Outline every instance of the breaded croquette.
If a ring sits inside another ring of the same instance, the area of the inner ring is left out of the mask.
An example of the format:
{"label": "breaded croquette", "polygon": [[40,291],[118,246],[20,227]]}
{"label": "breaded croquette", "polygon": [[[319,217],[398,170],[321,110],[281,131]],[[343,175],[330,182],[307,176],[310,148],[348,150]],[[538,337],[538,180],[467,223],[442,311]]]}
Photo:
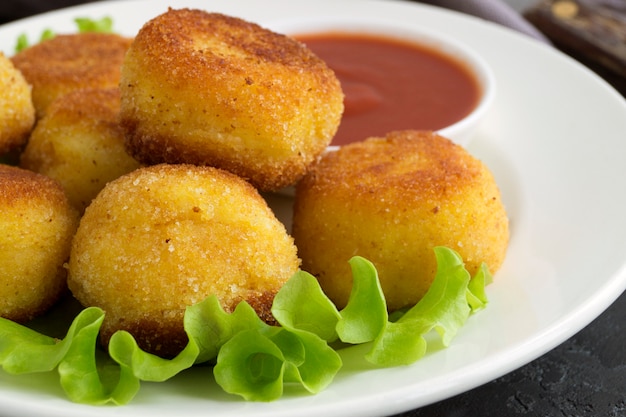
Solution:
{"label": "breaded croquette", "polygon": [[25,144],[27,140],[35,121],[35,112],[31,97],[31,87],[26,81],[21,73],[13,64],[10,59],[0,52],[0,155],[16,150]]}
{"label": "breaded croquette", "polygon": [[122,94],[121,121],[127,132],[127,142],[130,153],[143,163],[187,163],[213,166],[230,171],[248,180],[262,191],[272,191],[293,183],[303,175],[307,167],[323,153],[337,130],[343,110],[343,94],[338,80],[331,69],[300,42],[240,19],[219,14],[187,9],[170,10],[145,24],[136,36],[123,63],[120,87]]}
{"label": "breaded croquette", "polygon": [[118,87],[108,89],[81,89],[59,97],[50,105],[46,114],[37,124],[21,157],[20,166],[49,176],[60,182],[72,203],[81,213],[106,183],[139,167],[139,163],[125,151],[123,131],[118,122],[120,99]]}
{"label": "breaded croquette", "polygon": [[492,272],[497,271],[504,260],[509,238],[508,219],[494,177],[485,165],[461,147],[431,132],[396,131],[383,138],[372,138],[342,147],[336,152],[331,152],[315,165],[298,185],[296,191],[293,224],[293,234],[304,269],[317,277],[323,289],[339,307],[345,306],[353,285],[348,260],[357,254],[371,260],[378,270],[382,287],[390,311],[415,304],[428,290],[436,271],[435,246],[445,246],[455,250],[462,256],[470,273],[474,274],[484,261]]}
{"label": "breaded croquette", "polygon": [[73,243],[69,264],[69,286],[76,299],[86,306],[99,306],[107,312],[100,332],[105,345],[115,331],[123,329],[131,333],[144,350],[166,357],[174,355],[185,346],[187,340],[183,328],[184,309],[214,294],[228,312],[244,299],[254,308],[263,320],[274,322],[270,310],[275,292],[300,268],[293,240],[254,187],[239,177],[220,169],[190,165],[167,165],[163,164],[138,169],[109,183],[86,210]]}
{"label": "breaded croquette", "polygon": [[60,96],[81,88],[107,88],[118,87],[120,76],[120,67],[124,56],[132,39],[110,33],[84,32],[75,34],[57,35],[53,38],[34,45],[19,52],[11,58],[16,67],[21,71],[26,79],[32,86],[32,97],[38,119],[45,114],[46,109],[54,100]]}
{"label": "breaded croquette", "polygon": [[78,225],[78,214],[69,203],[61,186],[53,180],[45,176],[12,166],[0,165],[0,261],[0,316],[14,321],[25,322],[43,313],[56,302],[67,289],[66,282],[66,271],[63,266],[69,256],[71,240]]}

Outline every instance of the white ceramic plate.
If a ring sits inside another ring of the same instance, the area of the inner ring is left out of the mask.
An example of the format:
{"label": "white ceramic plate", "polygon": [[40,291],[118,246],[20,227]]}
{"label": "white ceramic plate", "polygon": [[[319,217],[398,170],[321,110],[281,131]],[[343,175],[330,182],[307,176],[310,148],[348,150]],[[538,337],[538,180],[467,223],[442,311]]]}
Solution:
{"label": "white ceramic plate", "polygon": [[72,19],[78,16],[97,18],[111,14],[117,30],[132,36],[147,19],[165,11],[168,5],[198,7],[237,15],[275,29],[301,18],[362,16],[412,24],[446,33],[472,47],[493,67],[498,87],[496,101],[468,148],[491,167],[500,185],[511,218],[512,236],[507,260],[487,292],[492,302],[486,310],[472,317],[447,349],[430,351],[424,359],[411,366],[387,369],[367,369],[351,351],[344,352],[345,366],[329,389],[315,396],[289,392],[283,399],[270,403],[248,403],[223,393],[203,369],[192,369],[163,384],[145,383],[132,404],[121,407],[88,407],[67,402],[54,374],[13,377],[0,372],[0,413],[4,416],[163,416],[167,415],[258,416],[377,416],[402,412],[461,393],[518,368],[556,346],[593,320],[619,296],[626,286],[626,101],[599,78],[575,62],[549,48],[503,28],[467,16],[416,4],[390,1],[336,0],[295,1],[291,0],[249,0],[175,1],[152,0],[104,2],[51,13],[0,27],[0,49],[10,54],[19,33],[26,32],[34,40],[46,26],[60,32],[74,30]]}

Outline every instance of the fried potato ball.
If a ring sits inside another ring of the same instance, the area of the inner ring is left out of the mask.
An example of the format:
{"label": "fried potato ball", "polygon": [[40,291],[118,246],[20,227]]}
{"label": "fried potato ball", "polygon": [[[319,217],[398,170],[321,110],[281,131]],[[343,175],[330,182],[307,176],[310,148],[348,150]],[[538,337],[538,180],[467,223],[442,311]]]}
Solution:
{"label": "fried potato ball", "polygon": [[5,165],[0,165],[0,248],[0,316],[18,322],[25,322],[43,313],[56,302],[67,289],[66,282],[66,271],[63,265],[69,257],[71,241],[78,224],[78,214],[68,201],[61,186],[53,180],[45,176],[16,167]]}
{"label": "fried potato ball", "polygon": [[378,270],[382,288],[390,311],[415,304],[428,290],[436,271],[435,246],[446,246],[457,251],[463,258],[470,273],[474,274],[484,261],[493,273],[499,269],[505,256],[509,237],[508,218],[493,176],[485,165],[461,147],[442,137],[430,132],[398,131],[381,138],[372,138],[340,148],[337,152],[328,153],[299,183],[296,190],[292,232],[302,260],[302,268],[318,278],[323,289],[339,307],[345,306],[352,287],[352,279],[348,260],[357,254],[371,260]]}
{"label": "fried potato ball", "polygon": [[59,35],[25,49],[14,55],[11,59],[16,67],[20,70],[26,79],[32,86],[32,98],[36,111],[37,118],[43,117],[47,108],[57,97],[82,88],[109,88],[118,86],[120,78],[120,67],[125,53],[132,40],[113,33],[84,32],[82,33]]}
{"label": "fried potato ball", "polygon": [[121,119],[127,133],[127,144],[131,154],[144,163],[187,163],[220,167],[245,178],[262,191],[272,191],[293,183],[303,175],[306,169],[326,148],[337,130],[343,110],[343,94],[338,80],[331,69],[300,42],[240,19],[219,14],[187,9],[170,10],[146,23],[136,36],[123,63],[121,85],[122,98]]}
{"label": "fried potato ball", "polygon": [[81,213],[106,183],[139,167],[139,163],[127,153],[124,144],[124,135],[118,119],[120,103],[119,88],[108,89],[81,89],[59,97],[50,105],[46,114],[37,124],[21,157],[20,166],[49,176],[60,182],[72,203]]}
{"label": "fried potato ball", "polygon": [[185,346],[187,339],[183,329],[183,316],[186,307],[199,302],[213,294],[217,296],[225,310],[230,311],[241,301],[246,300],[265,321],[274,322],[270,310],[275,293],[299,268],[299,261],[293,241],[256,189],[239,177],[217,168],[188,165],[167,165],[163,164],[138,169],[109,183],[86,210],[73,243],[69,264],[69,286],[76,299],[86,306],[98,306],[107,312],[100,332],[105,345],[115,331],[122,329],[131,333],[144,350],[166,357],[174,355]]}
{"label": "fried potato ball", "polygon": [[31,97],[31,87],[26,81],[22,74],[13,64],[10,59],[0,52],[0,155],[2,155],[19,148],[24,145],[27,140],[35,121],[35,112]]}

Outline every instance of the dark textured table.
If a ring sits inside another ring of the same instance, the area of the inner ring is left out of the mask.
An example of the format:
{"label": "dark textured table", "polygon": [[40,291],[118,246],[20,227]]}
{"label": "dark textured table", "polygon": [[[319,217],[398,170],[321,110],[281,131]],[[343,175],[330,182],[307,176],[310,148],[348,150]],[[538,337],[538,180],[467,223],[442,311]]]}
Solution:
{"label": "dark textured table", "polygon": [[[519,369],[482,386],[447,400],[397,415],[403,417],[447,417],[474,416],[478,417],[529,416],[588,416],[592,417],[609,416],[626,416],[626,294],[622,294],[610,308],[584,329],[550,352]],[[0,10],[0,23],[80,2],[75,0],[5,0]]]}

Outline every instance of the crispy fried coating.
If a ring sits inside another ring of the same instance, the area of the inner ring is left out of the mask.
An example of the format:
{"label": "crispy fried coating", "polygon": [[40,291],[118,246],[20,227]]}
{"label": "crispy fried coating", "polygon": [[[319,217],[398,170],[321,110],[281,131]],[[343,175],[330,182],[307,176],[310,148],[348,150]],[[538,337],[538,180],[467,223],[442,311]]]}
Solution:
{"label": "crispy fried coating", "polygon": [[35,112],[31,97],[31,87],[26,81],[22,74],[4,54],[0,52],[0,155],[2,155],[19,148],[24,145],[27,140],[35,121]]}
{"label": "crispy fried coating", "polygon": [[127,153],[124,144],[124,135],[118,119],[120,103],[119,88],[107,89],[83,89],[74,91],[58,98],[50,106],[46,114],[37,124],[21,157],[20,166],[49,176],[60,182],[72,203],[81,213],[106,183],[139,167],[139,163]]}
{"label": "crispy fried coating", "polygon": [[247,301],[265,321],[273,321],[270,309],[275,293],[298,270],[299,262],[293,240],[254,187],[239,177],[220,169],[190,165],[169,165],[163,164],[138,169],[109,183],[86,210],[73,243],[69,264],[69,287],[76,298],[85,306],[100,306],[107,313],[100,333],[105,344],[116,330],[123,329],[132,333],[144,350],[166,357],[176,354],[185,346],[187,339],[183,329],[184,309],[215,293],[225,310],[230,311],[242,300]]}
{"label": "crispy fried coating", "polygon": [[19,52],[11,58],[14,64],[22,73],[26,79],[32,86],[32,97],[38,119],[45,114],[46,109],[56,98],[69,92],[84,88],[110,88],[118,86],[120,78],[120,67],[125,53],[131,43],[131,39],[110,33],[85,32],[74,34],[58,35],[53,38],[34,45]]}
{"label": "crispy fried coating", "polygon": [[146,23],[136,36],[123,63],[121,84],[122,98],[121,120],[127,132],[127,142],[131,154],[144,163],[188,163],[213,166],[228,170],[247,179],[262,191],[271,191],[293,183],[303,175],[308,165],[319,157],[335,135],[343,110],[343,94],[338,80],[332,70],[300,42],[240,19],[219,14],[187,9],[170,10]]}
{"label": "crispy fried coating", "polygon": [[66,271],[63,267],[69,256],[71,240],[78,225],[78,214],[69,203],[61,186],[50,178],[16,167],[0,164],[0,267],[0,316],[14,321],[25,322],[43,313],[56,302],[66,289]]}
{"label": "crispy fried coating", "polygon": [[463,258],[470,273],[475,273],[482,262],[486,263],[492,272],[498,270],[504,259],[509,240],[508,218],[493,176],[486,166],[461,147],[442,137],[429,132],[400,131],[390,133],[384,138],[375,138],[345,146],[325,156],[297,185],[292,232],[302,260],[302,268],[318,278],[323,289],[339,307],[345,306],[353,285],[348,260],[356,254],[371,260],[377,268],[389,309],[394,310],[414,304],[425,294],[435,276],[436,262],[433,250],[434,246],[446,246],[457,251]]}

